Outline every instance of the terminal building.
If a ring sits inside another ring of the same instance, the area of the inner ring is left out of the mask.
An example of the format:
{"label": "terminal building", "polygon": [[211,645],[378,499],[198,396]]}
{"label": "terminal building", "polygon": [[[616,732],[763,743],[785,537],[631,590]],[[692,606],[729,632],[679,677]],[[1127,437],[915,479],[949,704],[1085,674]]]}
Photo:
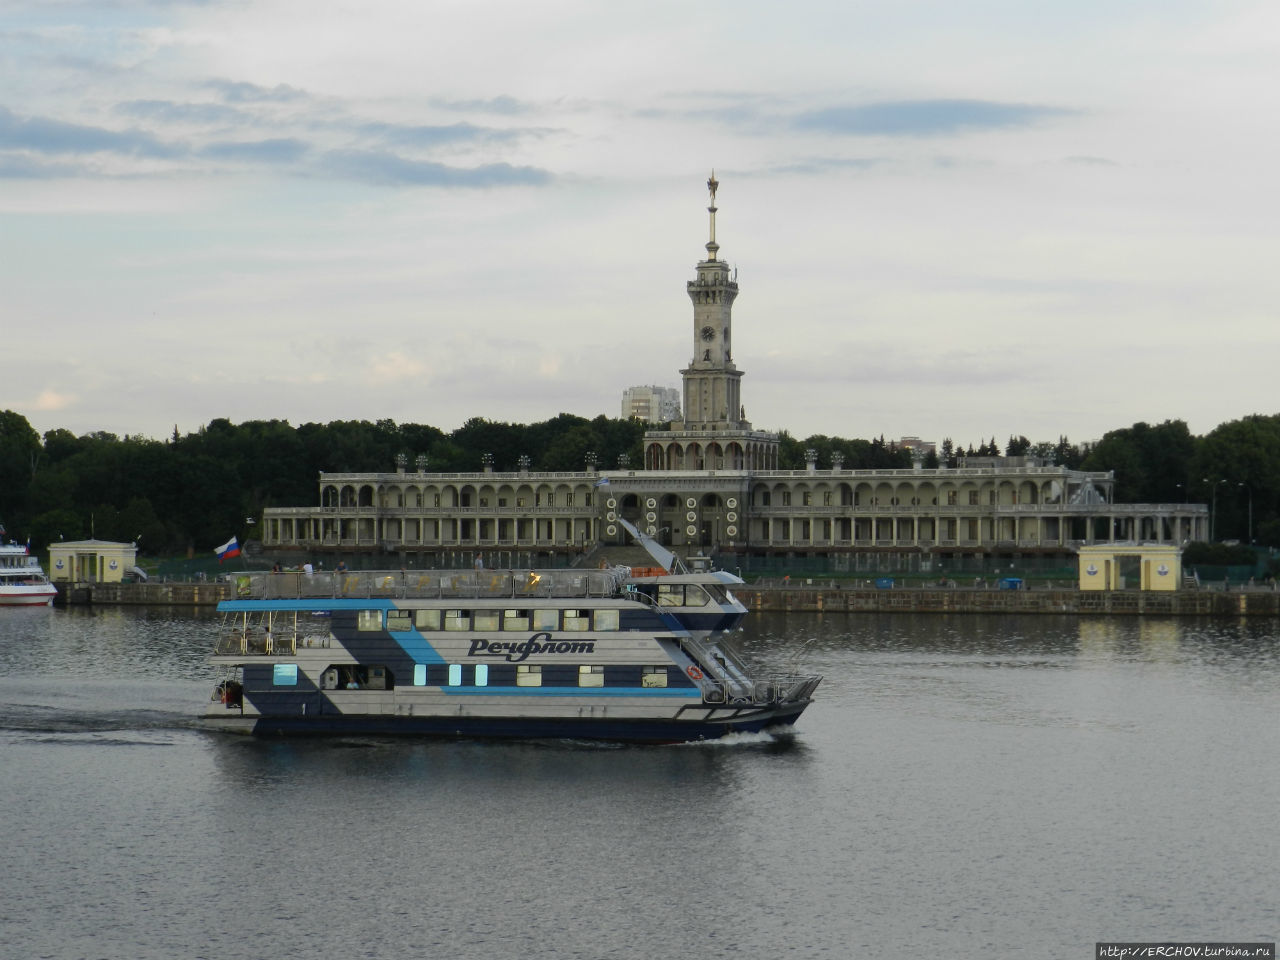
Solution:
{"label": "terminal building", "polygon": [[836,556],[866,552],[902,552],[933,557],[1071,555],[1082,545],[1121,542],[1175,544],[1208,539],[1209,513],[1205,504],[1127,504],[1114,502],[1114,478],[1110,473],[1073,470],[1028,458],[989,458],[952,468],[924,468],[927,443],[912,444],[913,468],[889,470],[846,470],[842,462],[822,463],[811,453],[803,470],[778,469],[779,435],[751,427],[742,398],[743,372],[734,361],[732,308],[740,289],[727,263],[719,258],[715,230],[717,180],[709,180],[709,240],[686,288],[693,307],[690,362],[683,370],[682,419],[656,425],[644,435],[642,468],[592,466],[575,473],[530,471],[527,457],[513,470],[498,470],[491,464],[476,473],[430,473],[420,458],[412,471],[403,454],[387,473],[321,473],[317,506],[265,509],[263,547],[276,555],[397,556],[401,565],[452,565],[462,556],[484,558],[499,566],[537,565],[625,544],[629,538],[618,520],[623,517],[678,553],[716,555],[726,567],[759,556]]}

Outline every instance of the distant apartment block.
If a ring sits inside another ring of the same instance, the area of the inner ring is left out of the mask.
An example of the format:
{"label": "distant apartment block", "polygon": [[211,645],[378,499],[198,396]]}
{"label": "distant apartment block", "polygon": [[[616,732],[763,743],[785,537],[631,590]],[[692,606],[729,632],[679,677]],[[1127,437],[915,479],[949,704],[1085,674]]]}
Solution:
{"label": "distant apartment block", "polygon": [[675,388],[652,385],[642,385],[629,387],[623,393],[621,408],[622,419],[635,419],[654,424],[666,423],[681,419],[681,391]]}

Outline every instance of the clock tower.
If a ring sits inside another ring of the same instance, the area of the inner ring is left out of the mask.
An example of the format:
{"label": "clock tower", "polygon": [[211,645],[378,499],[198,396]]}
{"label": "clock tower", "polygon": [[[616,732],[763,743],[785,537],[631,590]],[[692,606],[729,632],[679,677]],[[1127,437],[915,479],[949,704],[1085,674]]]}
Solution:
{"label": "clock tower", "polygon": [[743,418],[740,383],[743,374],[735,366],[732,355],[732,306],[738,294],[738,285],[731,275],[728,264],[717,257],[719,246],[716,240],[716,195],[718,183],[713,173],[707,184],[710,196],[709,215],[709,241],[706,245],[707,257],[696,265],[696,279],[687,282],[687,291],[693,305],[693,358],[683,371],[684,429],[751,428]]}
{"label": "clock tower", "polygon": [[[718,258],[719,246],[716,240],[716,193],[719,185],[713,173],[707,183],[709,194],[710,236],[705,248],[708,255],[696,265],[696,277],[685,285],[693,307],[692,339],[693,355],[687,367],[680,371],[683,378],[683,420],[670,422],[664,429],[645,432],[645,469],[668,471],[752,471],[777,469],[779,435],[753,429],[745,417],[741,399],[741,372],[734,363],[732,349],[732,308],[740,289],[727,263]],[[687,510],[678,517],[653,514],[657,530],[665,523],[680,524],[687,539],[700,535],[693,518],[698,497],[681,499]],[[745,502],[745,487],[726,496],[725,533],[730,540],[739,535],[738,502]]]}

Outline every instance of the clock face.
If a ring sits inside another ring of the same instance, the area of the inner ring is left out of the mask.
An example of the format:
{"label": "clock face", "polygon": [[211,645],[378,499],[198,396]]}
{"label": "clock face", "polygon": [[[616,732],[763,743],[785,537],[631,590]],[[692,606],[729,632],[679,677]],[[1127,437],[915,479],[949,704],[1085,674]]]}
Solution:
{"label": "clock face", "polygon": [[710,326],[705,326],[700,330],[701,337],[704,342],[711,342],[715,337],[715,330]]}

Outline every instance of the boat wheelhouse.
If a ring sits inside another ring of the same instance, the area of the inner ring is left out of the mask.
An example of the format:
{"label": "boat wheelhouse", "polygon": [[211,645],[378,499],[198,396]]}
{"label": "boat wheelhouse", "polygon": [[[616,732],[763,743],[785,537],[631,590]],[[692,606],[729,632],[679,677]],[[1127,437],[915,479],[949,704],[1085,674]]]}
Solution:
{"label": "boat wheelhouse", "polygon": [[223,671],[206,718],[218,724],[258,735],[362,734],[599,739],[650,742],[698,740],[792,725],[811,700],[819,676],[760,674],[728,642],[747,612],[731,591],[740,579],[720,570],[673,574],[616,567],[598,570],[390,571],[309,574],[251,573],[235,576],[235,597],[218,605],[227,621],[212,662]]}

